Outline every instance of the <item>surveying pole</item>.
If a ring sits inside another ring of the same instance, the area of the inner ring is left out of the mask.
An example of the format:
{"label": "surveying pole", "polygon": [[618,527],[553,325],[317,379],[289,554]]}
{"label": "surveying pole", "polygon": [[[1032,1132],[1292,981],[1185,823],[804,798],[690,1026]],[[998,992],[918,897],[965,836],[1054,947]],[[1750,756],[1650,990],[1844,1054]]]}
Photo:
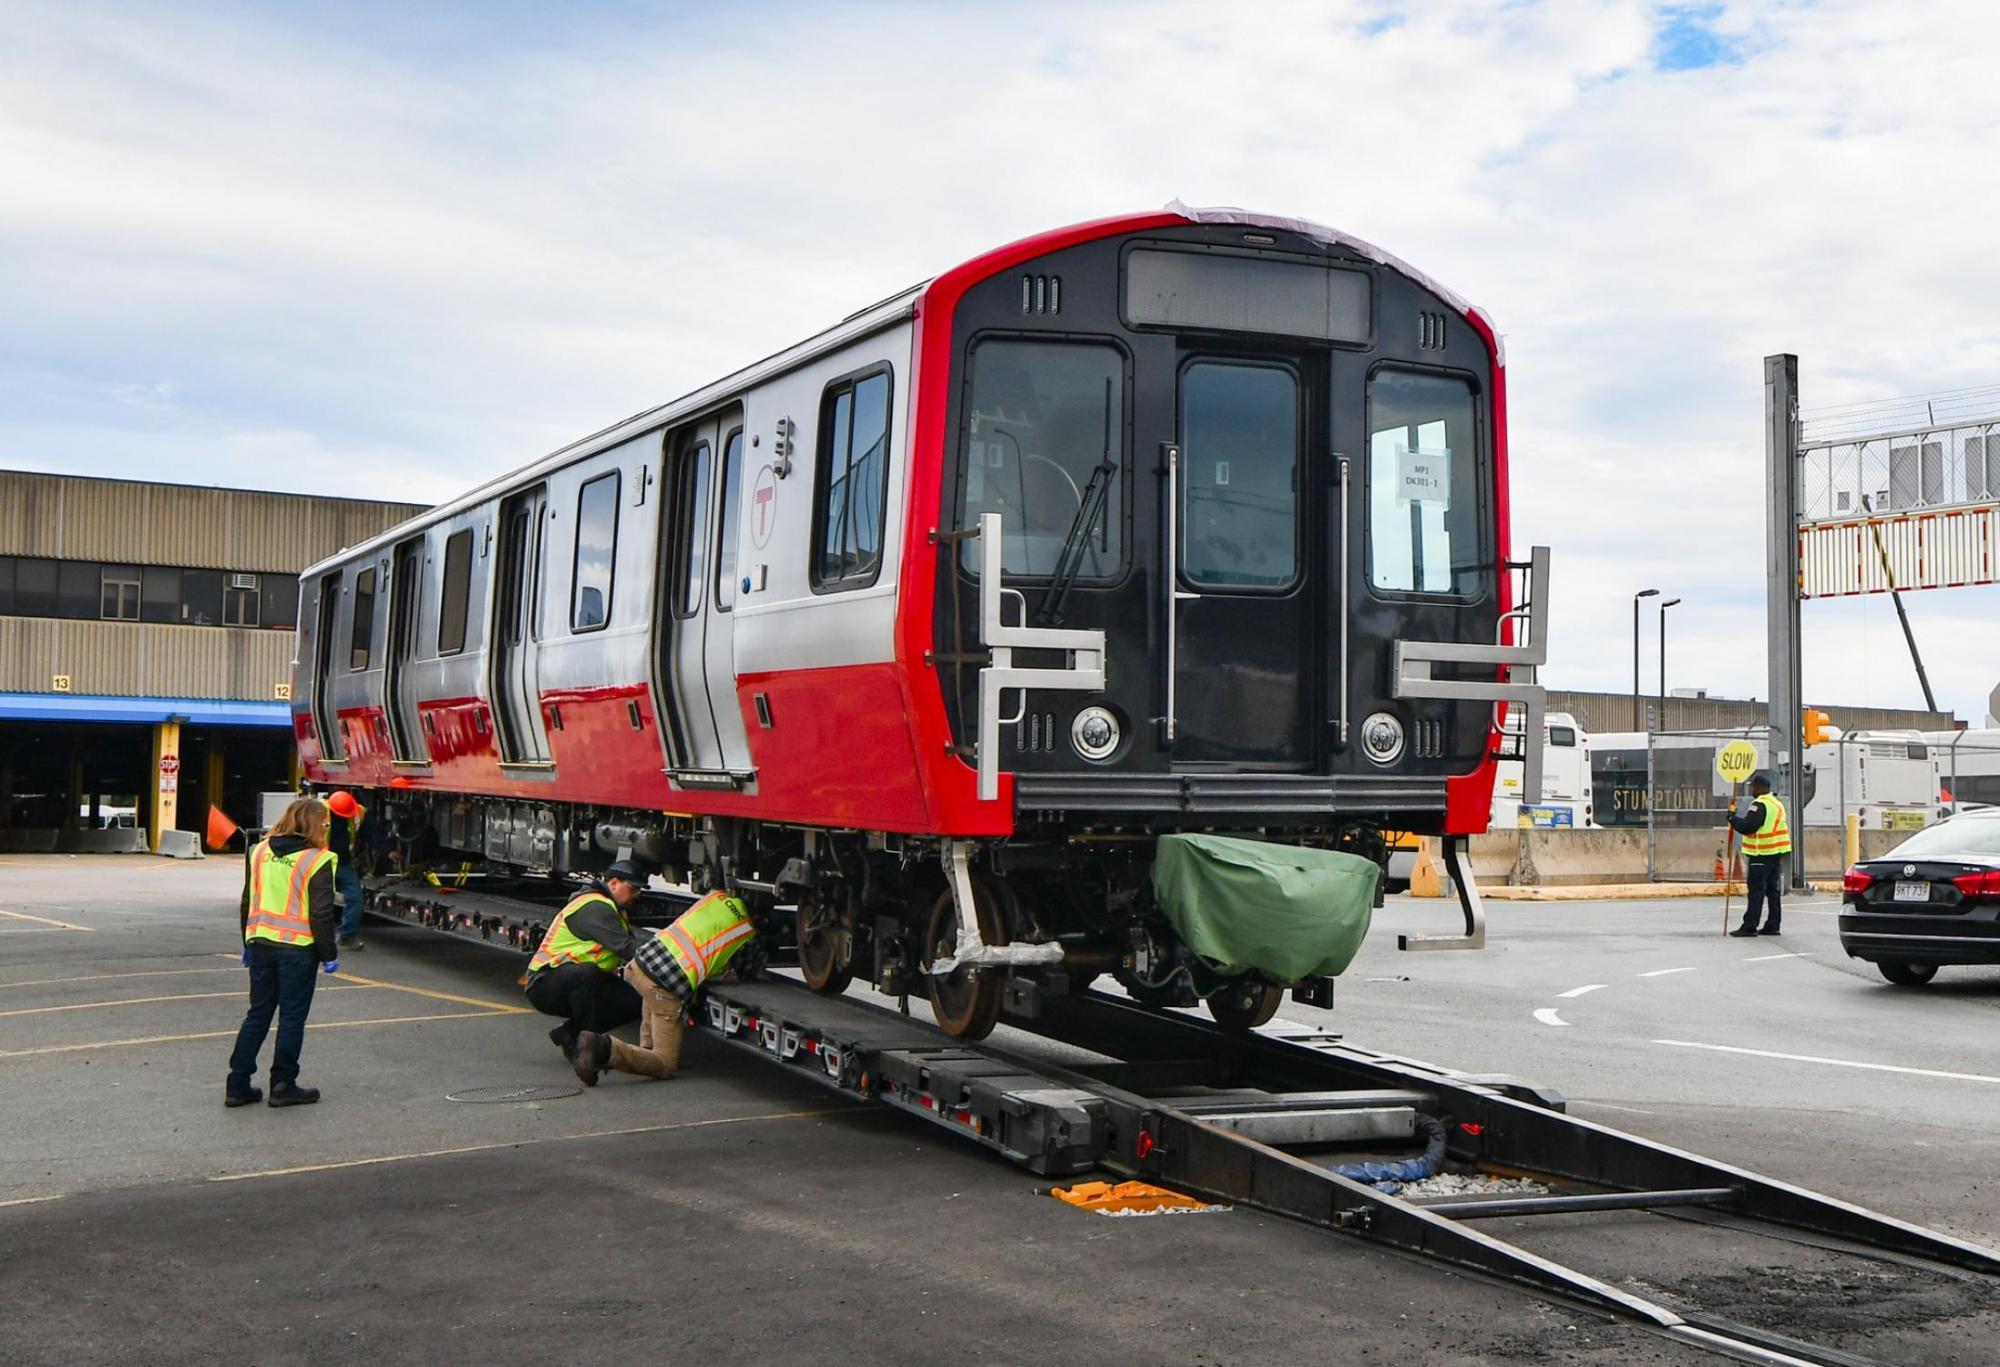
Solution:
{"label": "surveying pole", "polygon": [[[1800,623],[1798,358],[1793,354],[1776,354],[1764,358],[1767,467],[1767,622],[1769,682],[1769,765],[1774,785],[1795,827],[1802,831],[1803,757],[1799,743],[1802,700],[1801,630]],[[1790,863],[1789,880],[1793,889],[1805,886],[1803,839]]]}

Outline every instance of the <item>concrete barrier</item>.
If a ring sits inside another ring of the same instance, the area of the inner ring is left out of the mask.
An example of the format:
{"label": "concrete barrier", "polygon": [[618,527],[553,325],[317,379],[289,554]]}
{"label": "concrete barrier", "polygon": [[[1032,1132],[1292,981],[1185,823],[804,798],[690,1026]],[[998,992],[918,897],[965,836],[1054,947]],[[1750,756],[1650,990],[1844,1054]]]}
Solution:
{"label": "concrete barrier", "polygon": [[[1658,885],[1715,882],[1718,861],[1723,857],[1725,834],[1717,829],[1660,829],[1650,839],[1644,827],[1577,830],[1535,828],[1492,831],[1469,840],[1469,855],[1474,877],[1482,887],[1553,887],[1653,883],[1652,870],[1658,869]],[[1844,830],[1817,827],[1806,830],[1801,852],[1807,877],[1836,881],[1845,868]],[[1861,858],[1880,858],[1908,839],[1909,831],[1862,831]],[[1412,891],[1420,895],[1442,895],[1425,893],[1413,876]],[[1435,860],[1434,842],[1425,842]]]}
{"label": "concrete barrier", "polygon": [[204,857],[199,837],[196,832],[173,830],[160,832],[156,853],[177,859],[200,859]]}
{"label": "concrete barrier", "polygon": [[104,829],[80,829],[61,832],[55,850],[61,853],[98,854],[148,853],[145,829],[137,827],[113,827]]}

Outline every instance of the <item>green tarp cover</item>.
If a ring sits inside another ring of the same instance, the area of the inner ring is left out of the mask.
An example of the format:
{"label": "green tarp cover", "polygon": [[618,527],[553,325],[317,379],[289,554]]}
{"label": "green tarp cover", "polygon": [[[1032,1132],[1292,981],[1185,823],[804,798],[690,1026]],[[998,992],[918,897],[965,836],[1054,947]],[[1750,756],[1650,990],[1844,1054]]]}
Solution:
{"label": "green tarp cover", "polygon": [[1153,890],[1164,913],[1189,948],[1229,974],[1258,969],[1281,983],[1343,972],[1358,950],[1370,923],[1380,869],[1372,860],[1351,854],[1212,835],[1167,835],[1159,840],[1153,874]]}

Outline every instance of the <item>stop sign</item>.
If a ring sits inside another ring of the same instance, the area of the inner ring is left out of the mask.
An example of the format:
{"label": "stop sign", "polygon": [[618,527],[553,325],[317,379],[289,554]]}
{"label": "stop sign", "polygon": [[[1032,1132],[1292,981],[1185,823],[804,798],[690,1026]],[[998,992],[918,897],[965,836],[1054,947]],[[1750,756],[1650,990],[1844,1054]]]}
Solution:
{"label": "stop sign", "polygon": [[164,776],[172,776],[177,775],[180,768],[180,761],[178,755],[164,755],[159,761],[159,772]]}

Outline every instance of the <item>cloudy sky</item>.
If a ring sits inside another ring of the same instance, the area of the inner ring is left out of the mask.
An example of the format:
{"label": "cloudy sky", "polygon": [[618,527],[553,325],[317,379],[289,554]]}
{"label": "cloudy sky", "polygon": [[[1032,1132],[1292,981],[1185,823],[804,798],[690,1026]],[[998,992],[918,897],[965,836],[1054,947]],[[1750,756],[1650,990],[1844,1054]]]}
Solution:
{"label": "cloudy sky", "polygon": [[[1557,569],[1554,685],[1629,688],[1632,592],[1646,586],[1675,596],[1669,682],[1739,696],[1763,693],[1761,357],[1798,352],[1806,409],[2000,382],[2000,181],[1989,169],[2000,130],[2000,25],[1988,0],[1653,4],[1632,0],[1328,0],[1324,3],[700,4],[82,4],[10,0],[0,11],[0,466],[433,500],[732,369],[984,248],[1064,222],[1181,199],[1309,217],[1378,241],[1487,307],[1505,332],[1511,370],[1517,544],[1551,543]],[[1917,706],[1921,699],[1887,599],[1806,605],[1807,694],[1819,700]],[[2000,673],[2000,593],[1962,589],[1907,597],[1942,704],[1978,724]]]}

